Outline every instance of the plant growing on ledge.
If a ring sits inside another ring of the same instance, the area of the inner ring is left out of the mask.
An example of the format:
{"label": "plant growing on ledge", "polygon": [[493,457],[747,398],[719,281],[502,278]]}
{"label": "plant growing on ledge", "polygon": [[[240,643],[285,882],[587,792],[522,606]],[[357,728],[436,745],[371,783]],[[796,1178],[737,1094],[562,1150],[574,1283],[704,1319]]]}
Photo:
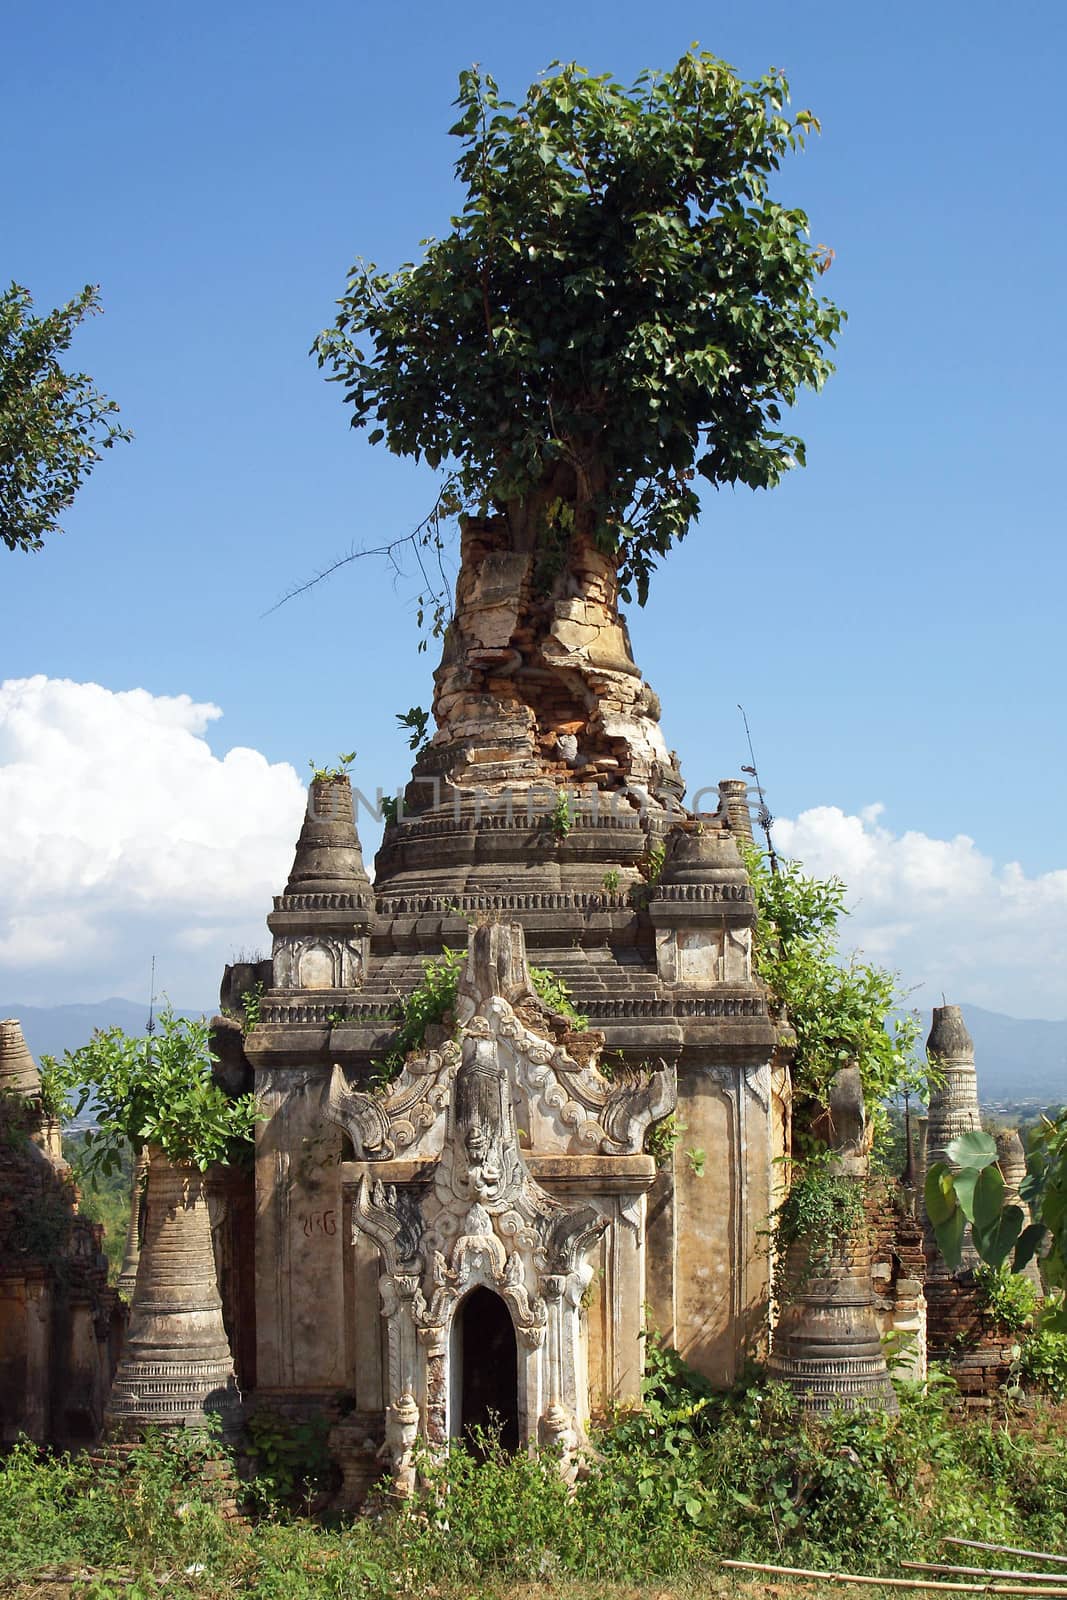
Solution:
{"label": "plant growing on ledge", "polygon": [[[386,1055],[372,1063],[372,1081],[383,1088],[400,1074],[410,1053],[421,1048],[429,1028],[446,1022],[453,1015],[459,980],[467,959],[466,952],[445,946],[440,956],[423,960],[423,980],[400,1005],[397,1018],[398,1025]],[[530,966],[528,970],[534,990],[545,1006],[565,1019],[576,1032],[588,1029],[588,1019],[576,1009],[567,984],[550,970]]]}
{"label": "plant growing on ledge", "polygon": [[[771,1293],[775,1305],[781,1308],[802,1288],[807,1280],[825,1270],[835,1252],[865,1226],[864,1185],[832,1171],[830,1152],[812,1149],[803,1161],[791,1165],[789,1190],[772,1215],[769,1233],[774,1263]],[[807,1248],[799,1263],[791,1248],[795,1243]]]}
{"label": "plant growing on ledge", "polygon": [[906,1089],[927,1096],[930,1066],[917,1058],[918,1017],[898,1015],[902,1000],[894,974],[854,955],[842,961],[837,946],[838,925],[844,913],[845,885],[838,879],[821,880],[806,876],[798,862],[779,861],[778,872],[772,872],[766,855],[754,847],[743,847],[744,861],[753,885],[757,914],[753,952],[755,972],[768,986],[782,1022],[792,1028],[796,1041],[793,1063],[793,1087],[800,1122],[826,1104],[832,1079],[841,1067],[853,1061],[860,1069],[867,1115],[876,1139],[886,1129],[885,1101]]}
{"label": "plant growing on ledge", "polygon": [[313,781],[319,783],[334,782],[347,777],[350,766],[354,762],[357,752],[353,752],[339,754],[337,765],[333,767],[318,767],[312,759],[308,762],[313,774]]}
{"label": "plant growing on ledge", "polygon": [[[828,353],[844,315],[815,291],[833,253],[809,241],[806,214],[773,199],[770,184],[783,159],[820,126],[809,110],[787,115],[788,85],[779,71],[745,83],[722,60],[694,48],[666,73],[643,72],[631,88],[572,63],[551,67],[516,106],[476,67],[459,75],[456,173],[466,198],[446,237],[430,241],[421,262],[387,273],[360,259],[352,270],[335,325],[314,342],[319,362],[342,387],[354,428],[370,427],[369,441],[447,470],[446,509],[496,513],[505,520],[513,550],[534,554],[542,585],[564,572],[583,538],[615,559],[624,598],[644,603],[653,566],[689,529],[700,509],[697,481],[768,488],[804,459],[803,442],[781,429],[783,410],[832,371]],[[410,541],[428,583],[420,549],[442,543],[440,504]]]}
{"label": "plant growing on ledge", "polygon": [[174,1394],[182,1383],[182,1423],[198,1428],[217,1413],[232,1428],[239,1402],[218,1290],[204,1174],[214,1162],[231,1162],[250,1152],[257,1110],[254,1094],[230,1100],[213,1078],[207,1021],[177,1017],[168,1005],[160,1013],[157,1031],[147,1038],[131,1037],[118,1028],[97,1031],[89,1043],[49,1066],[61,1086],[79,1092],[79,1112],[93,1095],[99,1122],[85,1136],[79,1166],[88,1173],[115,1171],[127,1142],[137,1157],[147,1152],[144,1229],[128,1332],[109,1403],[109,1424],[174,1423]]}
{"label": "plant growing on ledge", "polygon": [[132,1037],[117,1027],[97,1031],[87,1045],[66,1053],[61,1060],[46,1056],[42,1063],[56,1092],[72,1095],[77,1116],[92,1097],[97,1111],[97,1125],[86,1133],[79,1164],[86,1174],[116,1172],[127,1141],[137,1156],[148,1144],[159,1148],[174,1164],[193,1166],[203,1173],[212,1162],[229,1160],[249,1146],[257,1117],[255,1095],[229,1100],[212,1076],[208,1023],[178,1016],[168,1006],[160,1012],[156,1031],[149,1037]]}

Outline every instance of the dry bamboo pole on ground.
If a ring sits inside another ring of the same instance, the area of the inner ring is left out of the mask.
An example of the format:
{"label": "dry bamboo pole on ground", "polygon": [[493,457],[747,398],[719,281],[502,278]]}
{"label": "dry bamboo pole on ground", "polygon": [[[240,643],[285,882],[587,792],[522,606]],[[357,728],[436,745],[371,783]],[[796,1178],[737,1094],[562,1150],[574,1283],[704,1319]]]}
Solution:
{"label": "dry bamboo pole on ground", "polygon": [[952,1537],[944,1537],[941,1542],[945,1544],[1005,1554],[1011,1554],[1067,1565],[1067,1555],[1032,1550],[1004,1545]]}
{"label": "dry bamboo pole on ground", "polygon": [[1067,1585],[1067,1573],[1031,1572],[1014,1569],[992,1569],[936,1563],[909,1561],[900,1561],[901,1568],[912,1570],[949,1573],[998,1579],[1020,1579],[1032,1582],[1044,1581],[1059,1585]]}
{"label": "dry bamboo pole on ground", "polygon": [[865,1575],[797,1568],[759,1563],[722,1559],[719,1564],[724,1568],[774,1574],[780,1576],[796,1577],[833,1583],[844,1583],[877,1587],[945,1591],[969,1594],[1019,1595],[1038,1595],[1063,1597],[1063,1588],[991,1583],[979,1585],[920,1579]]}

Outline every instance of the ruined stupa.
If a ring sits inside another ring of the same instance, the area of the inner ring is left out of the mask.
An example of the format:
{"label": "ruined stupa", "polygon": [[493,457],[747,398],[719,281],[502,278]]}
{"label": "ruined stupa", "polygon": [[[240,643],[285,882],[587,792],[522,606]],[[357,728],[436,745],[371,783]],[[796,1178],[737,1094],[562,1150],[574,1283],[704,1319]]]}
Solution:
{"label": "ruined stupa", "polygon": [[101,1228],[79,1214],[70,1170],[61,1157],[58,1125],[42,1103],[40,1072],[16,1018],[0,1021],[0,1449],[23,1434],[38,1443],[70,1447],[87,1444],[98,1436],[122,1336],[124,1315],[114,1290],[108,1287]]}
{"label": "ruined stupa", "polygon": [[[927,1050],[935,1064],[940,1081],[931,1091],[926,1132],[926,1168],[940,1162],[951,1164],[948,1155],[948,1146],[963,1134],[981,1131],[974,1046],[959,1006],[947,1004],[933,1009],[932,1027],[927,1040]],[[953,1276],[940,1253],[932,1228],[926,1223],[927,1274],[931,1283],[943,1282]],[[967,1228],[965,1235],[959,1272],[969,1272],[979,1261]],[[931,1310],[931,1333],[938,1317]]]}
{"label": "ruined stupa", "polygon": [[[611,561],[578,538],[565,569],[549,580],[489,521],[465,523],[455,616],[436,677],[436,733],[417,754],[411,781],[383,836],[372,887],[362,856],[347,778],[315,781],[290,878],[268,918],[273,937],[271,977],[244,1045],[266,1116],[257,1130],[254,1323],[257,1396],[296,1412],[345,1410],[349,1482],[371,1477],[387,1425],[431,1437],[461,1433],[485,1403],[479,1373],[516,1369],[492,1404],[510,1438],[580,1437],[591,1414],[640,1395],[644,1327],[651,1326],[715,1383],[729,1385],[767,1321],[767,1260],[761,1241],[786,1140],[788,1072],[750,955],[754,900],[737,844],[751,837],[744,782],[731,780],[682,809],[683,781],[659,727],[659,703],[633,663]],[[457,1172],[454,1137],[466,1114],[453,1098],[472,1037],[488,1084],[506,1082],[516,1112],[503,1169],[519,1184],[508,1224],[518,1241],[545,1216],[585,1216],[580,1250],[550,1270],[512,1248],[506,1272],[522,1271],[523,1292],[549,1307],[565,1295],[565,1350],[547,1309],[526,1314],[519,1289],[484,1266],[497,1252],[486,1242],[469,1296],[457,1291],[443,1241]],[[394,1033],[397,1001],[421,983],[425,960],[468,947],[472,924],[508,929],[509,975],[497,994],[462,991],[475,1010],[457,1039],[432,1039],[385,1097],[366,1092]],[[531,995],[524,956],[565,983],[590,1029],[575,1036]],[[557,1354],[531,1358],[529,1340],[553,1339]],[[568,1374],[555,1388],[535,1372],[560,1371]]]}
{"label": "ruined stupa", "polygon": [[[836,1408],[881,1410],[895,1413],[898,1408],[875,1315],[867,1217],[847,1228],[840,1237],[798,1237],[790,1245],[783,1275],[791,1287],[774,1332],[768,1375],[788,1384],[805,1410],[824,1415]],[[870,1165],[861,1075],[855,1064],[839,1069],[831,1083],[825,1119],[830,1156],[828,1171],[839,1183],[854,1185],[857,1196],[862,1195]]]}

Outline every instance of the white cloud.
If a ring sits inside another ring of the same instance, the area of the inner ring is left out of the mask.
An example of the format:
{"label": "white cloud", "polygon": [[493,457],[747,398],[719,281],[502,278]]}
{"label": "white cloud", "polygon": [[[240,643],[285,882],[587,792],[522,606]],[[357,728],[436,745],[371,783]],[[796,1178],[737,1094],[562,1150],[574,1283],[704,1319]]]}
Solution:
{"label": "white cloud", "polygon": [[304,803],[304,789],[291,765],[270,763],[257,751],[236,747],[220,758],[213,754],[204,733],[222,711],[184,696],[165,697],[37,676],[0,685],[0,995],[30,1004],[144,995],[151,954],[156,953],[159,984],[177,1004],[212,1006],[223,966],[236,948],[265,947],[265,913],[285,880]]}
{"label": "white cloud", "polygon": [[998,865],[964,834],[945,841],[917,832],[893,833],[884,823],[885,807],[873,804],[854,817],[833,806],[821,806],[775,824],[775,841],[782,854],[798,858],[814,876],[838,875],[848,885],[851,916],[845,924],[843,942],[900,971],[906,985],[915,987],[913,1002],[924,1010],[940,1002],[942,993],[952,1002],[967,1001],[1016,1016],[1067,1016],[1067,870],[1060,869],[1029,878],[1016,861]]}

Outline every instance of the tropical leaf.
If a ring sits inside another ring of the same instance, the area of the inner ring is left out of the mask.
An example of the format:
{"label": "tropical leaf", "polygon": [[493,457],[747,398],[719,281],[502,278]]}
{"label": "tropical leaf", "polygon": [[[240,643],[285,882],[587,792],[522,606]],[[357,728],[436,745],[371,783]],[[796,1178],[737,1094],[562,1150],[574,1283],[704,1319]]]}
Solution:
{"label": "tropical leaf", "polygon": [[1019,1238],[1024,1220],[1024,1214],[1020,1206],[1008,1205],[985,1229],[975,1225],[971,1233],[976,1249],[983,1260],[993,1267],[998,1267],[1004,1263]]}
{"label": "tropical leaf", "polygon": [[981,1131],[972,1131],[963,1134],[949,1144],[946,1149],[946,1156],[949,1162],[963,1169],[974,1168],[981,1170],[997,1160],[997,1149],[995,1139],[990,1135]]}
{"label": "tropical leaf", "polygon": [[935,1230],[949,1221],[957,1209],[957,1197],[954,1185],[954,1173],[945,1163],[935,1163],[927,1171],[924,1188],[924,1198],[927,1215]]}
{"label": "tropical leaf", "polygon": [[[1004,1209],[1005,1191],[1004,1179],[997,1165],[985,1167],[979,1174],[973,1190],[973,1210],[970,1218],[979,1229],[986,1230],[1000,1217]],[[959,1192],[959,1183],[957,1179],[957,1195]]]}
{"label": "tropical leaf", "polygon": [[948,1266],[954,1270],[959,1267],[962,1257],[962,1247],[966,1226],[966,1219],[962,1210],[957,1207],[946,1221],[941,1224],[934,1224],[934,1230],[939,1248]]}

